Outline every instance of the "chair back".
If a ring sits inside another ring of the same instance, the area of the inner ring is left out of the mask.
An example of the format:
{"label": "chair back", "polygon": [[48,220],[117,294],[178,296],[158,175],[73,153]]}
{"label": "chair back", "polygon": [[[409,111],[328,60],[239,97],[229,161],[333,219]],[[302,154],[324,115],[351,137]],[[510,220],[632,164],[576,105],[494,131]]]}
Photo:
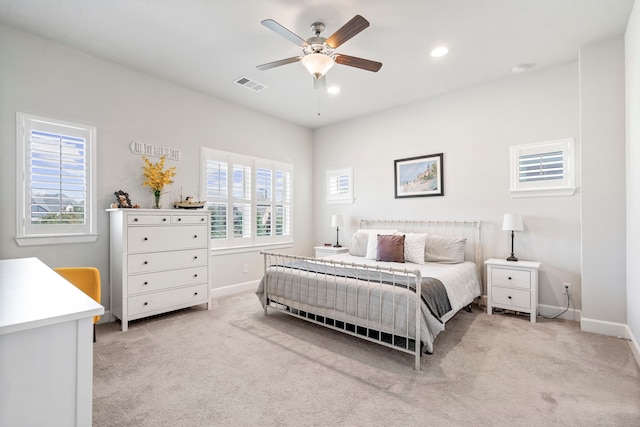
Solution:
{"label": "chair back", "polygon": [[[96,302],[101,303],[101,291],[100,274],[98,268],[88,267],[71,267],[67,268],[55,268],[54,271],[55,271],[90,297],[94,299]],[[101,316],[94,316],[94,324],[98,322]]]}

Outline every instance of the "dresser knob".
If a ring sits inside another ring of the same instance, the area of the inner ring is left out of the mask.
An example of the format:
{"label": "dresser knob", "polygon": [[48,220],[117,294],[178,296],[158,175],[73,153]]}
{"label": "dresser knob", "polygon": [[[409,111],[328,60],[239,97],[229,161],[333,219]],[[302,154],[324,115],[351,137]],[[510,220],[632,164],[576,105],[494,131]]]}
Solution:
{"label": "dresser knob", "polygon": [[201,221],[205,221],[205,218],[201,218]]}
{"label": "dresser knob", "polygon": [[168,220],[166,218],[162,218],[162,221],[165,222]]}
{"label": "dresser knob", "polygon": [[142,284],[144,285],[148,285],[148,281],[146,281]]}
{"label": "dresser knob", "polygon": [[198,259],[198,257],[196,256],[194,256],[194,259]]}
{"label": "dresser knob", "polygon": [[196,274],[194,274],[194,277],[198,277],[198,275]]}
{"label": "dresser knob", "polygon": [[512,280],[512,277],[508,277],[508,280]]}
{"label": "dresser knob", "polygon": [[179,223],[182,219],[180,218],[178,218]]}
{"label": "dresser knob", "polygon": [[143,264],[146,265],[148,264],[148,261],[144,261]]}
{"label": "dresser knob", "polygon": [[134,222],[138,222],[138,218],[134,218]]}
{"label": "dresser knob", "polygon": [[196,235],[194,235],[194,238],[198,238],[198,236]]}
{"label": "dresser knob", "polygon": [[146,237],[143,238],[144,241],[148,241],[148,238]]}
{"label": "dresser knob", "polygon": [[508,299],[512,299],[512,296],[508,296]]}
{"label": "dresser knob", "polygon": [[194,295],[198,295],[198,292],[195,292]]}
{"label": "dresser knob", "polygon": [[148,302],[144,302],[144,304],[142,305],[147,306],[148,304]]}

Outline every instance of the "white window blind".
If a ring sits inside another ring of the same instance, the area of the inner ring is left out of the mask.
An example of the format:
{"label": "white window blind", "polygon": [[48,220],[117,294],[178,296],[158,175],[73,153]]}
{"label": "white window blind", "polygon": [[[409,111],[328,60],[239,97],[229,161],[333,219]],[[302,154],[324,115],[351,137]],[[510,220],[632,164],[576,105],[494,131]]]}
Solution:
{"label": "white window blind", "polygon": [[[291,224],[291,186],[292,166],[263,159],[248,157],[203,147],[202,154],[207,207],[212,213],[212,248],[236,248],[292,241]],[[231,170],[231,178],[227,174],[227,170]]]}
{"label": "white window blind", "polygon": [[18,213],[17,241],[21,245],[49,244],[62,243],[66,241],[81,242],[96,240],[95,180],[93,171],[96,133],[95,127],[18,113],[17,117],[19,186],[17,191]]}
{"label": "white window blind", "polygon": [[352,168],[344,168],[346,169],[332,170],[327,171],[327,203],[353,203],[353,172]]}
{"label": "white window blind", "polygon": [[573,138],[565,138],[556,140],[527,144],[518,145],[510,147],[511,163],[511,179],[510,192],[513,197],[571,196],[575,193],[576,172],[575,149]]}

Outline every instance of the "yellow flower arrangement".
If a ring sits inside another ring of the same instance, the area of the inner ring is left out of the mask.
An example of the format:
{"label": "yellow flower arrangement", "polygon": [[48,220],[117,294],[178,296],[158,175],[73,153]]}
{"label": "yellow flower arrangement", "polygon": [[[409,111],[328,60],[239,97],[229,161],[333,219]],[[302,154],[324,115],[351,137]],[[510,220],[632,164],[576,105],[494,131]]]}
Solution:
{"label": "yellow flower arrangement", "polygon": [[164,167],[165,158],[163,155],[158,162],[154,164],[148,158],[144,157],[143,158],[145,165],[143,169],[145,180],[142,185],[150,188],[155,197],[155,207],[159,208],[160,197],[165,186],[173,183],[172,179],[175,175],[176,167],[171,167],[165,170]]}

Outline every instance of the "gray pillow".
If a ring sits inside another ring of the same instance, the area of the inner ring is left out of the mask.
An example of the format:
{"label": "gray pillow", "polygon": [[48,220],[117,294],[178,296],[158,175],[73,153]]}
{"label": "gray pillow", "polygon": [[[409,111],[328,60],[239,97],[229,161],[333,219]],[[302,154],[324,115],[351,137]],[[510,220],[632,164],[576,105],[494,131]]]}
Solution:
{"label": "gray pillow", "polygon": [[428,235],[427,236],[425,247],[425,261],[444,263],[459,263],[464,262],[464,255],[467,238],[461,238],[444,236]]}

